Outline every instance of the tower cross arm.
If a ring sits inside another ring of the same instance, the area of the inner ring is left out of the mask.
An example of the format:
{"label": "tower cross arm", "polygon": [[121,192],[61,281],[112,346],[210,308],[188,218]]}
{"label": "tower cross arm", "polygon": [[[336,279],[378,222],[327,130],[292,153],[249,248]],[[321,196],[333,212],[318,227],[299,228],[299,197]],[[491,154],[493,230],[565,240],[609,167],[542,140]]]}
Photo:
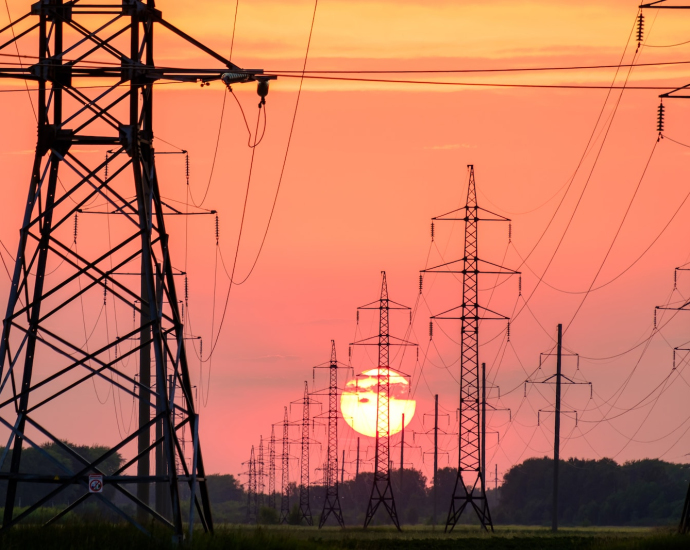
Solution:
{"label": "tower cross arm", "polygon": [[[420,271],[423,273],[462,273],[462,274],[475,272],[483,274],[512,275],[518,275],[522,272],[507,268],[498,264],[477,258],[463,258],[454,260]],[[468,260],[474,260],[478,266],[472,270],[465,269],[461,270],[439,269],[446,267],[462,262],[470,261]],[[489,268],[498,268],[498,271],[482,269],[480,265],[486,265],[491,267]]]}
{"label": "tower cross arm", "polygon": [[690,5],[672,4],[665,4],[670,0],[658,0],[648,3],[639,5],[639,9],[690,9]]}
{"label": "tower cross arm", "polygon": [[[483,311],[490,314],[495,316],[479,316],[478,319],[481,320],[509,320],[510,318],[499,313],[477,304],[475,309],[478,311]],[[460,305],[430,317],[432,319],[458,320],[465,319],[465,316],[458,317],[446,316],[447,314],[465,307],[464,305]]]}
{"label": "tower cross arm", "polygon": [[[478,206],[465,206],[455,210],[432,218],[432,221],[467,221],[469,218],[467,211],[471,210],[475,212],[483,212],[492,216],[496,216],[493,218],[480,218],[472,217],[472,221],[498,221],[509,222],[512,220],[508,218],[496,213]],[[461,211],[465,211],[465,217],[447,217]]]}

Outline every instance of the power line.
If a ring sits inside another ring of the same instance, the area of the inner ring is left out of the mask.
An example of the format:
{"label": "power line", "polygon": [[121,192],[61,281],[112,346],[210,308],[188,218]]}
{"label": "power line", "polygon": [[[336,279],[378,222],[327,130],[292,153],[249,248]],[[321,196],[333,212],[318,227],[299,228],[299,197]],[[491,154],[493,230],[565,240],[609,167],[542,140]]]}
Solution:
{"label": "power line", "polygon": [[[538,67],[492,68],[462,69],[405,69],[401,70],[389,69],[383,69],[363,70],[359,69],[349,70],[310,70],[306,73],[311,74],[429,74],[482,73],[528,72],[561,71],[579,70],[614,69],[634,66],[631,64],[600,64],[595,65],[556,66]],[[668,61],[644,63],[635,65],[637,67],[651,67],[690,64],[690,60],[685,61]],[[301,70],[288,70],[283,69],[275,71],[266,70],[266,73],[301,73]]]}
{"label": "power line", "polygon": [[647,91],[667,91],[674,86],[629,85],[598,85],[568,84],[527,84],[505,83],[473,82],[460,82],[413,80],[404,80],[372,78],[338,77],[311,75],[297,75],[280,72],[267,73],[267,75],[283,78],[303,78],[320,80],[399,84],[429,85],[444,86],[469,87],[523,88],[534,89],[571,89],[594,90],[624,90]]}

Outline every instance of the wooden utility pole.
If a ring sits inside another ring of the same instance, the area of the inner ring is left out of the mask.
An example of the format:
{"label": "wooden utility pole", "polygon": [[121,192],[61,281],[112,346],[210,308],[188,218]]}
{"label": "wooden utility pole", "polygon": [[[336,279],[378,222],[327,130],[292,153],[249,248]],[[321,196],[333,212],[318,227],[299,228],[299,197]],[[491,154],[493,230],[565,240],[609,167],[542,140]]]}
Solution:
{"label": "wooden utility pole", "polygon": [[434,451],[433,488],[433,520],[432,522],[435,529],[437,516],[438,484],[437,474],[438,470],[438,393],[435,396],[434,426]]}
{"label": "wooden utility pole", "polygon": [[403,480],[404,459],[405,435],[405,416],[403,412],[402,417],[401,440],[400,466],[400,489],[402,492]]}
{"label": "wooden utility pole", "polygon": [[562,360],[562,324],[558,324],[557,349],[557,363],[556,386],[555,413],[554,443],[553,490],[552,521],[552,531],[556,532],[558,529],[558,483],[560,444],[560,420],[561,398],[561,382]]}
{"label": "wooden utility pole", "polygon": [[482,487],[486,487],[486,367],[485,363],[482,363],[482,371],[481,375],[482,377],[481,400],[482,398],[481,407],[481,473],[482,479],[481,481]]}
{"label": "wooden utility pole", "polygon": [[356,474],[355,478],[357,478],[359,475],[360,455],[360,437],[357,437],[357,446],[356,467]]}

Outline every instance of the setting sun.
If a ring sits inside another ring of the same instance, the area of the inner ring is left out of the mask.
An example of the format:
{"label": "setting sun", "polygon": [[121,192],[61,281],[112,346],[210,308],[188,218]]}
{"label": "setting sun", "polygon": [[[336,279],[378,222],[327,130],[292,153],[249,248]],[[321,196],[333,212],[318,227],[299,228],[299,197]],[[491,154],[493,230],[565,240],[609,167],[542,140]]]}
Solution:
{"label": "setting sun", "polygon": [[[376,433],[377,398],[377,376],[380,372],[385,375],[386,369],[372,369],[363,372],[357,377],[347,382],[341,397],[341,411],[346,422],[358,433],[371,437],[375,437]],[[392,369],[388,369],[390,373],[390,435],[400,432],[402,428],[402,415],[405,414],[405,427],[409,424],[414,415],[416,407],[416,401],[409,396],[409,382],[402,374]]]}

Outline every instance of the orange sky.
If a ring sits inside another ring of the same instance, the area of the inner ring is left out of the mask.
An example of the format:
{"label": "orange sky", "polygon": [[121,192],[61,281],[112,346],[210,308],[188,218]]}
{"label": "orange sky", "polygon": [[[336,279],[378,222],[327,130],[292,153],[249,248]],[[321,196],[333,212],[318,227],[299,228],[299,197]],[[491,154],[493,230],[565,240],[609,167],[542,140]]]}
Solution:
{"label": "orange sky", "polygon": [[[513,245],[507,249],[507,227],[481,227],[480,255],[515,269],[542,233],[580,159],[605,98],[606,91],[434,87],[430,85],[370,84],[306,80],[278,205],[265,248],[249,281],[233,290],[228,315],[214,359],[208,405],[202,409],[202,441],[209,471],[237,473],[260,436],[269,437],[271,423],[282,421],[283,406],[301,397],[304,380],[312,381],[311,366],[328,360],[332,338],[343,362],[355,333],[355,307],[378,298],[380,270],[387,270],[391,298],[411,306],[417,301],[419,269],[460,256],[462,227],[437,226],[436,246],[430,248],[429,219],[464,203],[467,163],[475,164],[480,204],[512,218]],[[401,69],[547,66],[618,63],[638,10],[634,2],[360,2],[342,1],[319,3],[308,66],[312,69]],[[673,347],[686,342],[686,321],[681,314],[645,347],[607,361],[580,360],[581,375],[595,384],[595,400],[586,388],[568,388],[564,408],[584,410],[577,420],[563,419],[563,456],[633,458],[658,457],[683,462],[690,442],[687,397],[690,373],[673,374],[660,400],[605,423],[588,423],[632,407],[670,374]],[[561,290],[587,290],[620,224],[656,139],[657,91],[629,91],[624,93],[590,182],[545,281]],[[480,349],[503,396],[500,407],[512,407],[514,423],[502,412],[490,418],[491,431],[500,431],[500,449],[490,435],[487,464],[501,473],[524,458],[551,454],[552,418],[537,425],[537,409],[547,409],[552,386],[533,388],[525,401],[521,384],[552,345],[557,322],[568,324],[582,299],[542,285],[511,327],[511,345],[506,348],[500,336]],[[673,287],[673,268],[688,261],[687,203],[649,252],[616,282],[590,295],[564,338],[568,348],[588,357],[608,357],[628,349],[650,334],[655,306],[665,303]],[[666,140],[659,143],[616,243],[596,283],[605,283],[625,269],[650,245],[690,191],[687,149]],[[458,282],[428,278],[411,335],[419,344],[423,375],[411,354],[400,367],[413,375],[417,415],[408,429],[426,432],[434,393],[451,416],[447,430],[452,433],[458,397],[457,376],[456,349],[440,329],[428,345],[428,315],[459,304]],[[312,2],[240,2],[233,60],[243,67],[281,70],[300,69],[308,34]],[[224,90],[217,82],[201,90],[198,85],[159,86],[156,98],[156,135],[190,151],[193,194],[199,197],[208,181]],[[237,267],[242,279],[253,262],[273,200],[295,102],[297,79],[280,79],[270,87],[266,138],[257,150],[247,219]],[[0,136],[5,195],[0,203],[0,239],[14,252],[35,142],[33,117],[26,93],[5,93],[0,108],[6,130]],[[233,99],[227,99],[219,156],[206,206],[220,211],[221,249],[227,264],[234,254],[250,156],[244,123]],[[190,219],[189,245],[190,300],[195,332],[210,342],[215,237],[212,217]],[[233,2],[160,2],[156,3],[168,19],[222,52],[229,52]],[[618,94],[608,102],[595,142],[551,227],[527,264],[541,275],[555,249],[587,180]],[[613,69],[596,71],[423,77],[471,82],[610,84]],[[110,402],[100,418],[84,415],[79,406],[64,411],[68,439],[111,444],[117,436]],[[690,13],[647,14],[647,44],[664,45],[687,41]],[[690,67],[634,69],[629,83],[682,85],[690,81]],[[185,200],[182,158],[166,157],[158,164],[164,196]],[[157,60],[164,65],[207,63],[160,31]],[[689,103],[667,100],[667,136],[688,144]],[[508,314],[523,303],[514,278],[494,293],[491,308]],[[690,44],[673,48],[643,48],[637,62],[689,59]],[[235,87],[252,126],[255,121],[257,97],[251,85]],[[177,220],[169,222],[176,258],[183,259],[184,224]],[[340,429],[349,460],[354,458],[355,435],[344,423]],[[481,329],[484,342],[506,329],[505,324],[488,323]],[[529,296],[538,279],[523,265],[523,294]],[[215,304],[222,309],[228,280],[220,273]],[[352,359],[357,371],[372,367],[365,354],[357,350]],[[455,437],[441,438],[453,465],[457,456]],[[412,450],[412,460],[429,475],[431,461]],[[678,291],[690,292],[690,274],[680,273]],[[80,396],[90,408],[97,404],[90,386]],[[15,18],[30,4],[16,1],[9,4]],[[359,332],[370,335],[371,319],[363,315]],[[326,449],[314,448],[312,460],[319,467]],[[404,314],[392,326],[399,334],[407,328]],[[456,340],[460,329],[449,322],[443,329]],[[432,441],[418,435],[415,442],[428,452]],[[565,373],[575,375],[575,361],[565,362]],[[0,301],[4,305],[9,284],[4,279]],[[621,397],[614,392],[634,373]]]}

